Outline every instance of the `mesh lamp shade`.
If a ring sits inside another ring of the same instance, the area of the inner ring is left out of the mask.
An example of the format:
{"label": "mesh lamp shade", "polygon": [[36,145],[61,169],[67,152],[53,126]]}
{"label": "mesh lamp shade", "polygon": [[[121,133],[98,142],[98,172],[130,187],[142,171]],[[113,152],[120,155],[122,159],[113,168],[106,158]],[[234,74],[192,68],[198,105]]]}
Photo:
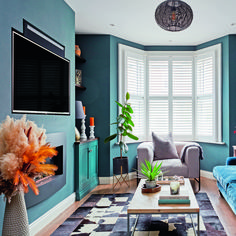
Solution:
{"label": "mesh lamp shade", "polygon": [[165,30],[173,32],[180,31],[181,31],[189,27],[193,19],[193,14],[192,10],[190,6],[184,2],[179,0],[167,0],[159,5],[156,10],[155,14],[155,18],[158,25]]}
{"label": "mesh lamp shade", "polygon": [[75,118],[78,119],[85,119],[85,115],[83,110],[83,106],[81,101],[76,101],[75,104]]}

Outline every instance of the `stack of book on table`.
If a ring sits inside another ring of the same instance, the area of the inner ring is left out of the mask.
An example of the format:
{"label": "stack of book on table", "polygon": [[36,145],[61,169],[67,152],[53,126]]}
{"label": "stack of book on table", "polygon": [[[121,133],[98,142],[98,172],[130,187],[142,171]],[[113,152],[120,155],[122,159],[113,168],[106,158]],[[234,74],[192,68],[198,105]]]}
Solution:
{"label": "stack of book on table", "polygon": [[190,200],[188,191],[185,189],[181,189],[179,194],[173,195],[170,194],[170,191],[166,191],[166,190],[160,192],[158,203],[161,204],[190,204]]}

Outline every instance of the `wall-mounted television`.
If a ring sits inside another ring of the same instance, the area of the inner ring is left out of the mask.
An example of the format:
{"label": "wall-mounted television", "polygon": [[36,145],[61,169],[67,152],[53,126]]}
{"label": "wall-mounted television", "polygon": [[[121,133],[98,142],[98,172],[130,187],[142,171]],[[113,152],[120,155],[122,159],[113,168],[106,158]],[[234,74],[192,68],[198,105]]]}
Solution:
{"label": "wall-mounted television", "polygon": [[20,33],[12,29],[12,113],[28,113],[51,114],[70,115],[70,93],[69,89],[70,79],[69,71],[70,65],[70,61],[52,52],[29,39],[25,37]]}

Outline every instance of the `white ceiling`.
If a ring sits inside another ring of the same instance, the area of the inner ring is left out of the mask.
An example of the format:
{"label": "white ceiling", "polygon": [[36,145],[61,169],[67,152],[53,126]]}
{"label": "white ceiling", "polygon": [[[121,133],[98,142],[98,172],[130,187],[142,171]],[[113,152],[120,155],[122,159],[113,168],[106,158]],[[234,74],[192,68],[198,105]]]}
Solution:
{"label": "white ceiling", "polygon": [[156,8],[163,0],[89,0],[65,0],[68,4],[75,12],[75,30],[76,34],[109,34],[134,42],[144,45],[196,45],[230,34],[236,34],[236,0],[192,0],[184,0],[192,9],[194,14],[192,24],[186,30],[179,32],[169,32],[162,29],[157,25],[154,16]]}

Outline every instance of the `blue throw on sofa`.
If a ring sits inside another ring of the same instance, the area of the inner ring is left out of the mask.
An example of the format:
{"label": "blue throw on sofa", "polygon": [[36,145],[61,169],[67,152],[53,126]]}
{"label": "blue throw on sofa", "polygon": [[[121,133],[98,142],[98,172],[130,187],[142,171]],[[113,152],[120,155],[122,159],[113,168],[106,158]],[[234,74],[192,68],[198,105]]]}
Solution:
{"label": "blue throw on sofa", "polygon": [[227,202],[232,209],[235,214],[236,214],[236,157],[228,157],[226,161],[226,165],[224,166],[217,166],[213,168],[213,175],[216,179],[217,181],[217,185],[220,191]]}

